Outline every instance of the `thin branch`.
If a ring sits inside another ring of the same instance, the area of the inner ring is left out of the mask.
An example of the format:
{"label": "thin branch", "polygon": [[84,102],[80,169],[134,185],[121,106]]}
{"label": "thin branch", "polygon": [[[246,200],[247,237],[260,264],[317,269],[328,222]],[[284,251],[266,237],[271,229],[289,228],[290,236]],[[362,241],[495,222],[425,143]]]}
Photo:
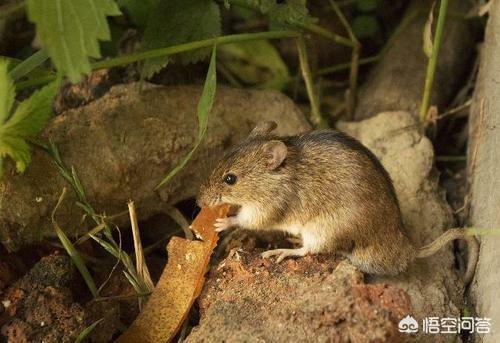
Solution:
{"label": "thin branch", "polygon": [[321,116],[319,104],[317,97],[315,93],[314,88],[312,77],[309,65],[307,53],[303,36],[299,36],[296,41],[299,56],[300,66],[302,74],[306,87],[311,107],[310,120],[314,127],[326,127],[326,124]]}
{"label": "thin branch", "polygon": [[354,33],[349,23],[343,14],[341,10],[334,0],[329,0],[331,6],[335,12],[341,23],[346,30],[353,45],[352,47],[351,64],[349,79],[349,89],[348,93],[346,97],[347,107],[347,111],[350,118],[353,117],[356,100],[357,88],[357,83],[359,68],[359,59],[360,55],[361,45]]}
{"label": "thin branch", "polygon": [[440,0],[440,6],[438,20],[436,27],[435,37],[433,43],[432,53],[428,63],[425,82],[424,91],[422,102],[420,110],[420,122],[425,124],[427,117],[427,113],[429,109],[430,103],[430,99],[432,91],[433,84],[436,72],[439,53],[440,48],[442,41],[443,34],[445,21],[448,5],[448,0]]}
{"label": "thin branch", "polygon": [[137,216],[135,208],[133,201],[129,201],[128,206],[133,237],[134,246],[136,262],[136,266],[137,274],[142,280],[142,281],[149,291],[152,291],[154,288],[154,284],[151,278],[147,265],[145,261],[144,253],[140,236],[139,228],[138,223]]}

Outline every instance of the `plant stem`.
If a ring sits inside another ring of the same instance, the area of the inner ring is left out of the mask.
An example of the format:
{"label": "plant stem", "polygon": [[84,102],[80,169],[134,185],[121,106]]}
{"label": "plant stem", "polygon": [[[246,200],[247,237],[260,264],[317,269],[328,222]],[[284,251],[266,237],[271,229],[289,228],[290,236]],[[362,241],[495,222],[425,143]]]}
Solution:
{"label": "plant stem", "polygon": [[[220,45],[245,41],[271,39],[290,38],[298,37],[300,34],[295,31],[268,31],[270,32],[249,33],[229,35],[181,44],[168,47],[139,52],[126,55],[96,62],[91,65],[92,70],[110,68],[125,65],[147,59],[157,57],[167,56],[201,48],[211,47],[215,44]],[[16,90],[19,91],[34,86],[47,83],[54,79],[56,76],[45,76],[45,77],[17,83]]]}
{"label": "plant stem", "polygon": [[293,31],[271,31],[267,32],[253,33],[236,34],[186,43],[168,47],[139,52],[111,59],[97,62],[92,65],[92,70],[109,68],[128,64],[142,60],[158,57],[171,55],[200,48],[211,47],[215,44],[219,45],[254,40],[289,38],[298,37],[300,33]]}
{"label": "plant stem", "polygon": [[[332,66],[319,69],[316,74],[319,75],[324,75],[348,69],[351,67],[352,63],[351,62],[347,62],[345,63],[337,64]],[[380,59],[380,55],[376,55],[364,58],[359,59],[359,66],[364,65],[376,62]]]}
{"label": "plant stem", "polygon": [[299,36],[296,41],[298,50],[301,71],[303,77],[310,102],[311,108],[310,120],[314,127],[325,127],[327,126],[322,117],[320,111],[319,103],[315,93],[314,88],[312,77],[309,65],[307,53],[305,43],[303,36]]}
{"label": "plant stem", "polygon": [[439,13],[433,45],[432,53],[427,66],[426,77],[425,81],[424,92],[422,102],[420,110],[420,122],[422,123],[426,122],[427,118],[427,114],[429,107],[433,84],[437,66],[439,52],[443,34],[446,15],[448,4],[448,0],[440,0],[440,6]]}
{"label": "plant stem", "polygon": [[305,30],[319,35],[325,38],[332,40],[337,43],[346,46],[350,47],[354,47],[354,43],[350,40],[349,39],[334,33],[326,29],[315,24],[298,24],[297,26]]}
{"label": "plant stem", "polygon": [[[312,75],[315,76],[319,76],[326,75],[346,70],[350,69],[352,65],[352,62],[346,62],[319,69]],[[257,89],[271,88],[277,85],[285,84],[290,83],[294,81],[298,81],[301,75],[296,75],[294,76],[289,76],[280,78],[267,83],[263,86],[258,84]],[[376,62],[380,59],[380,55],[375,55],[368,57],[359,59],[359,64],[360,66]]]}
{"label": "plant stem", "polygon": [[342,24],[346,30],[353,45],[352,47],[351,64],[349,79],[349,90],[346,99],[347,106],[347,111],[349,118],[352,118],[354,114],[354,110],[356,102],[357,85],[357,81],[359,68],[359,60],[361,45],[354,33],[349,23],[338,6],[334,0],[329,0],[331,6]]}

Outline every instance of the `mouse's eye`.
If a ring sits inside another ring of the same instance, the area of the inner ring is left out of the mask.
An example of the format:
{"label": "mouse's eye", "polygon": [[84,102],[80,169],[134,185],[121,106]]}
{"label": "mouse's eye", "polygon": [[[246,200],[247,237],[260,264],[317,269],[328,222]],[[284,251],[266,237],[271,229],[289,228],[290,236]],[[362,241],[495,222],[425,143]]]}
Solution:
{"label": "mouse's eye", "polygon": [[224,180],[225,183],[229,185],[234,185],[236,183],[237,179],[236,175],[232,174],[233,173],[229,173],[225,175],[223,180]]}

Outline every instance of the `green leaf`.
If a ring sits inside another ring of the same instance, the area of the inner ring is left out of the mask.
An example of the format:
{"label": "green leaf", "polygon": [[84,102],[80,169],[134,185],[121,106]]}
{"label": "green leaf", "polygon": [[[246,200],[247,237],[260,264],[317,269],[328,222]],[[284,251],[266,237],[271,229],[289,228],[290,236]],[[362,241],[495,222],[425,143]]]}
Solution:
{"label": "green leaf", "polygon": [[16,163],[16,167],[19,172],[23,172],[31,160],[29,145],[26,143],[26,139],[36,135],[44,126],[52,110],[52,102],[57,92],[60,82],[60,78],[32,94],[31,97],[22,102],[17,108],[12,116],[0,126],[0,158],[10,156]]}
{"label": "green leaf", "polygon": [[72,83],[80,81],[81,74],[88,74],[91,69],[89,57],[100,58],[99,40],[110,40],[110,34],[106,17],[121,14],[117,5],[113,0],[27,0],[27,11],[29,20],[36,24],[37,34],[58,70],[62,71]]}
{"label": "green leaf", "polygon": [[8,56],[0,56],[0,63],[7,63],[7,70],[10,72],[16,66],[22,62],[22,60],[20,59]]}
{"label": "green leaf", "polygon": [[285,29],[296,28],[296,26],[306,25],[315,23],[318,20],[310,15],[306,5],[307,0],[288,0],[282,3],[277,0],[246,0],[250,7],[259,8],[260,12],[269,17],[269,19],[271,28],[276,29]]}
{"label": "green leaf", "polygon": [[197,107],[198,125],[198,140],[194,147],[160,183],[156,188],[160,187],[167,182],[183,168],[191,158],[198,147],[206,131],[208,124],[208,116],[212,108],[215,96],[217,82],[216,75],[216,46],[213,46],[212,53],[206,78],[200,100]]}
{"label": "green leaf", "polygon": [[150,13],[153,13],[153,10],[157,7],[160,0],[117,0],[118,5],[125,8],[134,24],[140,28],[144,29],[146,27]]}
{"label": "green leaf", "polygon": [[[6,156],[10,156],[16,163],[16,168],[19,172],[23,172],[27,166],[31,161],[30,149],[28,145],[24,139],[17,137],[4,134],[0,134],[0,159]],[[0,171],[0,175],[3,175],[3,171],[4,170]]]}
{"label": "green leaf", "polygon": [[[249,85],[262,85],[276,83],[276,80],[281,80],[289,77],[289,73],[287,65],[285,64],[276,48],[268,41],[263,40],[258,41],[252,41],[229,44],[222,45],[218,47],[218,60],[232,73],[240,80]],[[277,85],[278,90],[280,85]]]}
{"label": "green leaf", "polygon": [[[150,17],[144,35],[144,50],[166,47],[198,40],[211,38],[219,36],[221,31],[220,16],[219,6],[212,0],[165,0],[160,2],[155,10]],[[166,66],[170,57],[159,57],[147,60],[144,65],[142,73],[143,77],[149,78]],[[181,62],[185,64],[197,62],[209,54],[210,49],[201,49],[183,53],[178,56]]]}
{"label": "green leaf", "polygon": [[15,89],[13,81],[9,75],[8,70],[8,62],[5,60],[0,60],[0,125],[4,123],[9,116],[11,110],[15,99]]}
{"label": "green leaf", "polygon": [[37,134],[43,127],[52,111],[52,102],[55,96],[59,86],[59,81],[57,80],[35,92],[27,99],[21,103],[20,103],[15,112],[9,119],[0,129],[0,134],[6,134],[27,138]]}

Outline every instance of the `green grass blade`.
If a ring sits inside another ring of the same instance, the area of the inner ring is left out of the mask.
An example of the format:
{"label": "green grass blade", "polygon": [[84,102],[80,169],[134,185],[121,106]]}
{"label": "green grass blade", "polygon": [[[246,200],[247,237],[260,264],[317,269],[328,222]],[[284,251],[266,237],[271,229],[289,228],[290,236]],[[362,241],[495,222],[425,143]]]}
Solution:
{"label": "green grass blade", "polygon": [[208,124],[208,116],[212,108],[215,97],[216,87],[217,83],[216,74],[216,46],[214,45],[210,62],[209,67],[204,85],[202,94],[199,102],[197,107],[198,123],[199,121],[198,139],[201,140],[205,134]]}
{"label": "green grass blade", "polygon": [[54,223],[54,227],[57,235],[63,246],[84,279],[90,291],[94,297],[97,297],[98,295],[97,289],[93,279],[89,271],[80,255],[66,235],[58,225]]}
{"label": "green grass blade", "polygon": [[60,205],[66,193],[65,187],[52,213],[52,222],[57,235],[63,246],[82,276],[90,291],[94,297],[98,297],[98,292],[94,281],[81,256],[69,239],[62,229],[60,228],[55,219],[55,213]]}
{"label": "green grass blade", "polygon": [[438,62],[438,58],[443,36],[445,20],[447,13],[448,4],[449,0],[440,0],[440,6],[439,10],[438,19],[436,26],[431,56],[428,61],[422,101],[420,109],[420,122],[424,124],[427,120],[427,116],[430,105],[431,95],[435,76]]}
{"label": "green grass blade", "polygon": [[10,71],[10,75],[12,79],[16,81],[25,76],[45,62],[49,57],[47,53],[43,48],[29,57],[25,60],[18,64]]}
{"label": "green grass blade", "polygon": [[83,330],[78,336],[75,341],[75,343],[80,343],[84,341],[90,333],[94,330],[97,325],[101,323],[104,319],[105,318],[101,318],[90,325]]}
{"label": "green grass blade", "polygon": [[144,292],[144,291],[139,284],[132,275],[128,272],[124,270],[123,272],[125,276],[129,282],[133,287],[135,289],[136,293],[140,294]]}
{"label": "green grass blade", "polygon": [[206,131],[208,123],[208,116],[212,108],[215,97],[216,86],[217,82],[216,77],[216,46],[214,45],[207,74],[202,93],[197,109],[198,120],[199,124],[198,135],[198,139],[196,145],[160,183],[156,188],[160,187],[166,183],[184,167],[190,159],[195,151],[198,147]]}

